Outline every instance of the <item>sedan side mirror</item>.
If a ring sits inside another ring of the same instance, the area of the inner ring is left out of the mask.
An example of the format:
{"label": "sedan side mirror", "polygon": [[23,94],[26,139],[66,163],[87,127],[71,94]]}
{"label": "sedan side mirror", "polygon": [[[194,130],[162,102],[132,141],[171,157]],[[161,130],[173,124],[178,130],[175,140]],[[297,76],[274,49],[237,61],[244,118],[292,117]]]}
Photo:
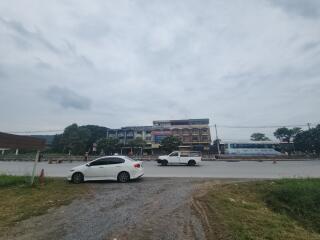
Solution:
{"label": "sedan side mirror", "polygon": [[90,164],[88,163],[85,165],[88,167],[90,167]]}

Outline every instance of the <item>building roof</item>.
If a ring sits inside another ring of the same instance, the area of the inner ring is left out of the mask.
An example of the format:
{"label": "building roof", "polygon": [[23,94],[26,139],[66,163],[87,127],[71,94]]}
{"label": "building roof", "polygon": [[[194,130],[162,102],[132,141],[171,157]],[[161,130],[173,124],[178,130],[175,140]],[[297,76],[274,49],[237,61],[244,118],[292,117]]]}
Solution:
{"label": "building roof", "polygon": [[230,140],[222,141],[224,140],[221,141],[222,144],[226,143],[231,144],[277,144],[280,142],[276,141],[260,141],[244,140],[233,140],[235,141]]}
{"label": "building roof", "polygon": [[40,150],[45,148],[45,140],[28,136],[24,136],[11,134],[5,133],[0,132],[0,147],[3,148],[23,149],[32,150]]}
{"label": "building roof", "polygon": [[171,125],[196,125],[205,124],[209,124],[209,119],[207,118],[203,118],[201,119],[189,119],[171,120],[157,120],[153,121],[154,126],[155,125],[163,123],[167,123]]}
{"label": "building roof", "polygon": [[141,130],[139,131],[148,130],[152,130],[153,126],[125,126],[127,127],[122,127],[121,130],[133,130],[137,131]]}

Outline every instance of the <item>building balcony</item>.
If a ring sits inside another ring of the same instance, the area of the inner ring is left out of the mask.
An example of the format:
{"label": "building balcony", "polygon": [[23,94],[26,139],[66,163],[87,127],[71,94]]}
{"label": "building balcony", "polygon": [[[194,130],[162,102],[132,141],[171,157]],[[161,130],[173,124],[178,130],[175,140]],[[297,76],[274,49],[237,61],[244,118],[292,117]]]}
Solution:
{"label": "building balcony", "polygon": [[190,133],[182,133],[183,136],[190,136],[192,134]]}
{"label": "building balcony", "polygon": [[209,135],[209,133],[203,132],[199,134],[202,135],[207,135],[205,136]]}

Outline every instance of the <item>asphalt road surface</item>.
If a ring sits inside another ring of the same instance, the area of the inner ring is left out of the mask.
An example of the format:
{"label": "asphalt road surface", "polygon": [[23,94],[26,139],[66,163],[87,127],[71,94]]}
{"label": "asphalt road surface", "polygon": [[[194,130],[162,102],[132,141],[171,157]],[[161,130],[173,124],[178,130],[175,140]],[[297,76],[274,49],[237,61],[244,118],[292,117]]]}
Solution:
{"label": "asphalt road surface", "polygon": [[[313,161],[279,161],[275,164],[270,161],[266,161],[262,162],[254,161],[229,162],[219,161],[209,162],[205,161],[199,166],[192,167],[184,166],[160,166],[154,161],[143,163],[145,173],[145,177],[193,177],[197,178],[201,177],[208,178],[267,178],[300,177],[320,177],[320,160],[315,160]],[[38,175],[43,168],[45,171],[45,175],[55,177],[65,177],[71,168],[78,165],[83,164],[83,162],[66,163],[58,164],[49,164],[46,162],[39,162],[37,168],[37,173]],[[27,175],[31,175],[33,164],[32,162],[8,162],[0,161],[0,174]]]}
{"label": "asphalt road surface", "polygon": [[200,216],[197,211],[193,208],[193,196],[201,191],[203,185],[207,184],[217,184],[231,180],[216,180],[201,178],[144,178],[124,184],[113,182],[88,183],[82,184],[89,187],[89,194],[79,199],[73,201],[70,205],[61,207],[57,209],[52,209],[46,214],[28,219],[18,223],[6,233],[2,233],[0,239],[32,240],[50,239],[72,240],[76,239],[81,240],[110,240],[161,239],[165,240],[173,239],[177,240],[200,239],[205,239],[205,232],[202,226]]}

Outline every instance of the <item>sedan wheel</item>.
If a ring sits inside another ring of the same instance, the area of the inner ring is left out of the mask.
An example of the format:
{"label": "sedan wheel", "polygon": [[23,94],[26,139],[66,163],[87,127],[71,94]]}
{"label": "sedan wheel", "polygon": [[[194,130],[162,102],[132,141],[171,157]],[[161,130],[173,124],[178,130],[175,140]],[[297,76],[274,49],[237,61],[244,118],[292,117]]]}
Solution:
{"label": "sedan wheel", "polygon": [[124,183],[129,181],[130,180],[130,176],[129,173],[125,172],[120,172],[118,175],[117,180],[118,178],[118,182]]}
{"label": "sedan wheel", "polygon": [[76,173],[74,173],[72,177],[72,182],[76,184],[82,183],[84,181],[84,177],[82,173],[78,172]]}

